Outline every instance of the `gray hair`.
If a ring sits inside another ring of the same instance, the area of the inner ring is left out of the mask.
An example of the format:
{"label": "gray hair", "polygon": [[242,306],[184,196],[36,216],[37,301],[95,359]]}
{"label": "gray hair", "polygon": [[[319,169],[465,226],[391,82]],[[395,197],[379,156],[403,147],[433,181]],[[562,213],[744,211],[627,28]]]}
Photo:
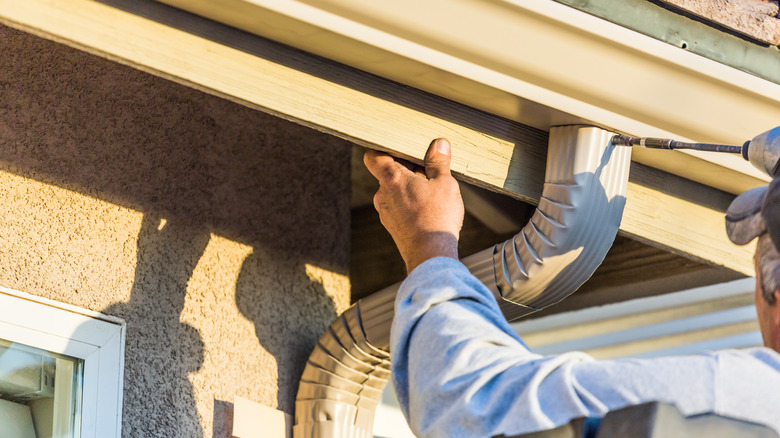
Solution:
{"label": "gray hair", "polygon": [[756,251],[756,255],[758,267],[760,274],[762,294],[765,300],[771,305],[775,305],[775,291],[780,290],[780,256],[769,234],[765,233],[759,237]]}

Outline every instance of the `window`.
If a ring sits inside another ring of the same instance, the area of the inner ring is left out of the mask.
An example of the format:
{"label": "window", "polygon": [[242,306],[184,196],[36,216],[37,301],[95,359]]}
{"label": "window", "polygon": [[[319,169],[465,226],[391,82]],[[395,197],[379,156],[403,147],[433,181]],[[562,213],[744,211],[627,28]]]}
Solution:
{"label": "window", "polygon": [[72,358],[0,339],[0,424],[3,424],[4,433],[10,438],[64,438],[77,436],[78,409],[81,405],[81,397],[83,360]]}
{"label": "window", "polygon": [[0,422],[3,426],[3,438],[111,438],[120,436],[122,378],[125,325],[122,320],[83,309],[0,287]]}

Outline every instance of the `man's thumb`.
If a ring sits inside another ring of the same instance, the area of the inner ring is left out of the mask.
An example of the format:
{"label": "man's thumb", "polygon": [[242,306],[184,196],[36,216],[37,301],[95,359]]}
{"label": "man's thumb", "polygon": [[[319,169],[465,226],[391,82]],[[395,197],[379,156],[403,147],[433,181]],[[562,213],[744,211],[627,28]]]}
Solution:
{"label": "man's thumb", "polygon": [[451,147],[449,141],[444,138],[437,138],[430,144],[425,156],[424,162],[426,177],[429,179],[434,179],[441,175],[450,175],[451,151]]}

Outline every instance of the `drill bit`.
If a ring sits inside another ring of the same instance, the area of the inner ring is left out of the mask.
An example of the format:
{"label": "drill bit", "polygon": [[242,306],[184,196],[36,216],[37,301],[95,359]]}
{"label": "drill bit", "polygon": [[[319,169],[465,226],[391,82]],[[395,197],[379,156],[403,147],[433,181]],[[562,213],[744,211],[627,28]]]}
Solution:
{"label": "drill bit", "polygon": [[672,150],[679,149],[687,149],[703,151],[719,152],[741,154],[743,146],[722,145],[718,144],[694,143],[690,143],[682,142],[670,139],[654,138],[645,137],[641,138],[621,135],[614,135],[611,140],[612,144],[618,146],[639,146],[648,148]]}

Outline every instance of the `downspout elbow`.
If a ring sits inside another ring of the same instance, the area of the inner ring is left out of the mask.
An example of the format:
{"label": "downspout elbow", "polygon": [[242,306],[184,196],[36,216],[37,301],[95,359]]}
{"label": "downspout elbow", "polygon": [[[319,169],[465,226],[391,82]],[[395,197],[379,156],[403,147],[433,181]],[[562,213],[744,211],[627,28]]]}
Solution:
{"label": "downspout elbow", "polygon": [[[611,145],[612,133],[595,127],[565,126],[551,128],[544,188],[539,205],[529,223],[515,237],[461,260],[469,270],[493,292],[505,317],[511,321],[558,302],[572,293],[589,278],[603,260],[617,233],[624,208],[630,162],[630,149]],[[358,301],[334,321],[319,341],[307,363],[299,387],[296,403],[294,434],[295,438],[369,438],[373,436],[373,415],[383,388],[390,377],[389,341],[394,302],[399,283]]]}

